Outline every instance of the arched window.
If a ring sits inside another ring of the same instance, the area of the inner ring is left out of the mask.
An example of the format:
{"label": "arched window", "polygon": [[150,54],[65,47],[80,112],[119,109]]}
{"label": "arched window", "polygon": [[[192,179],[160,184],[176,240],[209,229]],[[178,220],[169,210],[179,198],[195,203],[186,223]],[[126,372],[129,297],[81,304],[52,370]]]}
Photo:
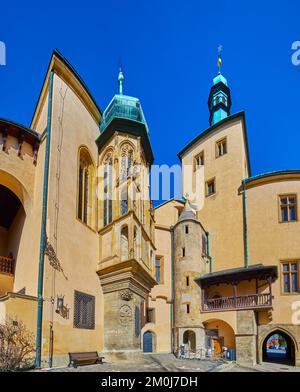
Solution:
{"label": "arched window", "polygon": [[121,152],[121,159],[120,178],[120,182],[125,181],[130,174],[132,165],[133,157],[133,151],[132,147],[128,144],[124,144],[122,147]]}
{"label": "arched window", "polygon": [[105,157],[103,161],[104,169],[104,190],[103,211],[103,222],[104,226],[111,223],[112,221],[112,161],[113,163],[112,157],[112,153],[108,152]]}
{"label": "arched window", "polygon": [[94,179],[94,166],[91,159],[89,152],[86,148],[81,148],[79,154],[79,162],[78,195],[78,204],[77,209],[78,213],[78,217],[83,223],[87,224],[91,224],[92,216],[92,208],[93,198],[92,191]]}
{"label": "arched window", "polygon": [[129,259],[129,249],[128,232],[128,228],[127,226],[123,226],[121,230],[121,239],[120,237],[121,244],[120,249],[121,247],[121,261],[125,261]]}

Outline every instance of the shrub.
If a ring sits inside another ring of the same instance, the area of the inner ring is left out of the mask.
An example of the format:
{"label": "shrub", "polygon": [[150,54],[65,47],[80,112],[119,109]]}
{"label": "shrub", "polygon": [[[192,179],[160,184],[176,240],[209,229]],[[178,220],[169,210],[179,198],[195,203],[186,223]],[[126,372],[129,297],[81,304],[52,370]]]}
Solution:
{"label": "shrub", "polygon": [[0,371],[14,371],[20,369],[27,369],[33,366],[33,354],[35,351],[35,341],[33,333],[30,332],[22,321],[17,321],[10,318],[6,318],[5,322],[0,325]]}

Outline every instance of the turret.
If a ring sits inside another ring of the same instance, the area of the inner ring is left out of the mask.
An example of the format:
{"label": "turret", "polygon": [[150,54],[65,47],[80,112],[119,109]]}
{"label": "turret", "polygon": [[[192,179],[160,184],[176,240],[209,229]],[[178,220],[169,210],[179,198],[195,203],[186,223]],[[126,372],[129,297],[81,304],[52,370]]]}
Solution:
{"label": "turret", "polygon": [[184,345],[185,349],[194,351],[205,347],[205,335],[203,326],[201,322],[200,308],[201,298],[201,291],[198,285],[194,281],[195,278],[205,273],[207,264],[204,256],[207,252],[202,248],[206,246],[206,233],[197,219],[195,213],[187,199],[184,209],[179,218],[177,223],[174,227],[174,339],[175,351]]}

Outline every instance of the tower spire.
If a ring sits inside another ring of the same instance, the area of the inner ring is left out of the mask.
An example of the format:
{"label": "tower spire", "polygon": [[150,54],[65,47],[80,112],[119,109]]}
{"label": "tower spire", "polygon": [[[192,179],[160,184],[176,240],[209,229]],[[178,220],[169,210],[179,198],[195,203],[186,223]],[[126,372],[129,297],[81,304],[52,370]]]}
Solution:
{"label": "tower spire", "polygon": [[220,45],[218,47],[218,63],[219,75],[221,72],[222,60],[221,53],[223,49],[223,47],[224,46]]}
{"label": "tower spire", "polygon": [[218,74],[213,80],[213,85],[211,88],[208,103],[210,114],[209,121],[211,126],[222,120],[230,115],[231,103],[231,95],[230,90],[228,86],[226,78],[222,75],[221,71],[222,63],[222,59],[221,54],[223,49],[222,45],[219,45],[218,50],[218,59],[217,63],[218,67]]}
{"label": "tower spire", "polygon": [[118,78],[119,86],[119,94],[122,95],[123,95],[123,86],[124,76],[122,71],[122,67],[120,67],[119,72]]}

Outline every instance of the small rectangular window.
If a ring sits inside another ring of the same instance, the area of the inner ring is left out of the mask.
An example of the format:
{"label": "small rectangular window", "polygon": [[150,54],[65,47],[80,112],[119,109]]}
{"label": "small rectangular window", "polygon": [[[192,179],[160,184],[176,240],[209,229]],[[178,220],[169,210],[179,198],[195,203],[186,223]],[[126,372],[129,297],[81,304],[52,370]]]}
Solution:
{"label": "small rectangular window", "polygon": [[185,234],[188,234],[189,232],[189,227],[187,224],[185,227]]}
{"label": "small rectangular window", "polygon": [[209,196],[215,193],[216,192],[215,179],[212,179],[206,182],[206,196]]}
{"label": "small rectangular window", "polygon": [[81,292],[75,291],[74,296],[74,327],[84,329],[95,329],[95,297]]}
{"label": "small rectangular window", "polygon": [[225,155],[227,152],[227,142],[226,138],[223,138],[223,139],[217,142],[216,143],[216,157],[219,157]]}
{"label": "small rectangular window", "polygon": [[185,257],[186,254],[184,246],[182,249],[182,257]]}
{"label": "small rectangular window", "polygon": [[189,277],[190,276],[186,276],[186,285],[188,288],[190,284]]}
{"label": "small rectangular window", "polygon": [[293,222],[297,220],[297,201],[296,194],[292,194],[288,195],[280,195],[279,197],[280,207],[279,214],[280,214],[279,218],[280,222]]}
{"label": "small rectangular window", "polygon": [[148,310],[147,308],[146,317],[147,323],[155,323],[155,309],[153,308],[149,308]]}
{"label": "small rectangular window", "polygon": [[200,166],[204,166],[204,151],[200,152],[196,157],[195,155],[194,162],[194,171],[196,171]]}
{"label": "small rectangular window", "polygon": [[188,315],[190,312],[190,304],[186,304],[186,309]]}
{"label": "small rectangular window", "polygon": [[282,262],[282,272],[283,292],[286,293],[298,293],[299,291],[299,268],[300,262],[298,261],[285,261],[287,262]]}

